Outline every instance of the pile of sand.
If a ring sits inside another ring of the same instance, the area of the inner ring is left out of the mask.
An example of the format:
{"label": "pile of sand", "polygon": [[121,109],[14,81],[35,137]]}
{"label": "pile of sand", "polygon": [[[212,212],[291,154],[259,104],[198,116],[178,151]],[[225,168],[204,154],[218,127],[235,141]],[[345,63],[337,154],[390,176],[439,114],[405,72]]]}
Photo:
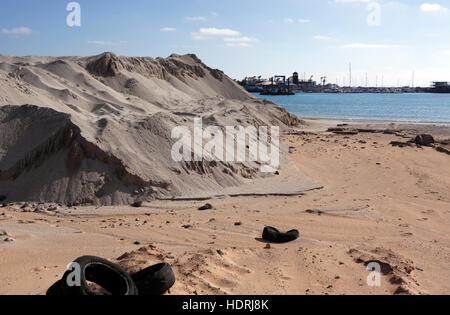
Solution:
{"label": "pile of sand", "polygon": [[297,125],[299,120],[271,102],[258,99],[244,90],[222,72],[207,67],[194,55],[173,55],[165,59],[119,57],[110,53],[91,57],[20,57],[0,56],[0,194],[7,196],[7,202],[20,201],[58,202],[69,204],[127,204],[134,201],[220,191],[224,188],[238,186],[250,179],[262,176],[257,163],[244,163],[240,164],[207,162],[177,163],[172,160],[171,151],[174,141],[170,134],[174,127],[183,125],[193,128],[195,118],[203,118],[203,126],[262,126],[276,125],[285,128]]}

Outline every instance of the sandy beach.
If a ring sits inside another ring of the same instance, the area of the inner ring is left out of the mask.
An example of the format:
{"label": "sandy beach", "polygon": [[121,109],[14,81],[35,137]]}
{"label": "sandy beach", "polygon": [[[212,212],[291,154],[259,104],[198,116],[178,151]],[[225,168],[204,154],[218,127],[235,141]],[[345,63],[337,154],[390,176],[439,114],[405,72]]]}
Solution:
{"label": "sandy beach", "polygon": [[[168,294],[327,294],[336,295],[359,294],[450,294],[450,270],[447,265],[450,260],[450,155],[430,147],[393,147],[391,141],[404,142],[425,129],[445,144],[450,137],[450,127],[380,125],[348,126],[344,128],[373,128],[381,131],[352,134],[338,134],[326,131],[331,127],[336,127],[336,122],[304,121],[300,127],[283,135],[282,140],[289,147],[288,162],[278,175],[281,183],[296,175],[293,168],[322,186],[290,195],[221,196],[206,200],[156,200],[144,203],[142,209],[123,206],[58,206],[48,211],[50,204],[32,205],[43,209],[42,213],[24,212],[23,203],[14,203],[0,209],[0,228],[13,241],[0,243],[0,294],[43,294],[63,274],[68,263],[80,255],[97,255],[117,262],[130,272],[165,260],[173,266],[178,281]],[[282,230],[299,229],[301,238],[288,244],[267,244],[260,240],[263,227],[269,224]],[[372,261],[380,262],[382,269],[381,287],[369,287],[366,280],[369,274],[365,264]],[[197,209],[208,201],[215,208],[204,212]]]}

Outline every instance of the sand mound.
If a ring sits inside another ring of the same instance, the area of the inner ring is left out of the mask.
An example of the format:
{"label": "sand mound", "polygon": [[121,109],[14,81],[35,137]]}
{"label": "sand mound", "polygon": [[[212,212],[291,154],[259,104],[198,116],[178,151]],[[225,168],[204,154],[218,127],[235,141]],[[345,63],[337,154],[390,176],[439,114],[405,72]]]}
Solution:
{"label": "sand mound", "polygon": [[414,295],[423,294],[418,283],[414,276],[414,272],[416,269],[412,261],[402,257],[391,250],[383,248],[378,248],[368,251],[361,251],[357,249],[351,249],[348,254],[356,261],[354,262],[367,266],[371,263],[376,263],[380,265],[382,275],[388,278],[389,283],[393,285],[398,286],[394,293],[396,295]]}
{"label": "sand mound", "polygon": [[262,175],[256,163],[235,164],[214,162],[175,163],[171,157],[172,144],[171,131],[176,126],[187,126],[192,130],[195,118],[203,118],[204,126],[248,126],[275,125],[285,128],[298,125],[298,119],[272,103],[257,99],[237,85],[222,72],[207,67],[194,55],[173,55],[165,59],[119,57],[110,53],[91,57],[18,57],[0,56],[0,159],[0,193],[7,196],[9,201],[26,201],[59,202],[69,204],[127,204],[137,199],[146,200],[209,192],[218,192],[227,187],[236,187]]}

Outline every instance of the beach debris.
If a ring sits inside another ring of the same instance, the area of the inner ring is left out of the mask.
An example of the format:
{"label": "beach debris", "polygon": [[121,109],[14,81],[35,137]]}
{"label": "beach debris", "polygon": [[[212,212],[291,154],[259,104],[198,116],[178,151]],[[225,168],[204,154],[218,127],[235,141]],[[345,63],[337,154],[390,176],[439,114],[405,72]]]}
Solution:
{"label": "beach debris", "polygon": [[422,134],[415,137],[414,143],[421,146],[430,146],[434,145],[435,141],[433,137],[433,136],[426,134]]}
{"label": "beach debris", "polygon": [[234,225],[237,226],[242,226],[243,223],[241,222],[235,222]]}
{"label": "beach debris", "polygon": [[[138,295],[138,291],[137,286],[130,275],[119,266],[105,259],[92,256],[84,256],[75,260],[71,265],[75,265],[79,267],[80,285],[73,286],[69,280],[73,275],[73,271],[69,270],[63,275],[62,279],[58,281],[47,290],[47,295],[54,296],[68,296],[99,295]],[[89,280],[94,285],[88,285]]]}
{"label": "beach debris", "polygon": [[273,227],[265,227],[263,233],[263,237],[262,235],[263,240],[268,241],[275,243],[285,243],[293,241],[299,238],[300,234],[298,230],[291,230],[285,233],[280,232],[279,230]]}
{"label": "beach debris", "polygon": [[203,206],[197,209],[200,211],[210,210],[214,208],[213,207],[211,204],[208,203]]}
{"label": "beach debris", "polygon": [[142,244],[138,241],[136,241],[132,244],[136,245],[140,245]]}
{"label": "beach debris", "polygon": [[189,229],[193,227],[193,226],[189,224],[187,225],[186,225],[181,226],[185,229]]}
{"label": "beach debris", "polygon": [[161,263],[147,268],[130,276],[136,285],[140,296],[150,296],[161,295],[170,290],[176,281],[175,275],[171,267],[168,263]]}
{"label": "beach debris", "polygon": [[411,147],[414,145],[410,142],[403,142],[397,141],[393,141],[389,143],[391,144],[389,145],[392,145],[394,147],[398,147],[403,148],[407,147]]}
{"label": "beach debris", "polygon": [[221,256],[224,256],[224,252],[223,251],[219,249],[218,251],[217,249],[217,253]]}
{"label": "beach debris", "polygon": [[335,134],[342,135],[355,135],[359,134],[359,131],[357,129],[343,128],[330,128],[329,127],[328,132],[331,132]]}
{"label": "beach debris", "polygon": [[14,239],[10,237],[7,237],[2,240],[5,242],[14,242],[15,240]]}
{"label": "beach debris", "polygon": [[0,230],[0,236],[8,236],[7,232],[4,230]]}
{"label": "beach debris", "polygon": [[316,209],[309,209],[304,211],[309,214],[318,214],[320,216],[324,213],[323,211]]}
{"label": "beach debris", "polygon": [[8,198],[4,195],[0,195],[0,202],[2,202],[6,200]]}
{"label": "beach debris", "polygon": [[135,202],[130,206],[137,208],[139,208],[143,206],[143,202],[141,201],[137,201]]}
{"label": "beach debris", "polygon": [[435,150],[441,153],[446,153],[444,154],[450,155],[450,150],[447,149],[443,147],[438,146],[440,147],[436,147],[435,149],[437,149]]}
{"label": "beach debris", "polygon": [[58,207],[54,205],[53,206],[49,206],[47,209],[47,211],[53,212],[54,211],[58,210]]}

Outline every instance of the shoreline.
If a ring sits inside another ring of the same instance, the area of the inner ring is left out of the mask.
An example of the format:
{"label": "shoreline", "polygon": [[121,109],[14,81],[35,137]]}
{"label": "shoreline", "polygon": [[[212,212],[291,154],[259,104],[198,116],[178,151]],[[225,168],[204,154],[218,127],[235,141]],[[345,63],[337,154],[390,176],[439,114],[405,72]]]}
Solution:
{"label": "shoreline", "polygon": [[383,132],[387,130],[402,132],[404,132],[406,136],[414,137],[420,134],[430,134],[440,140],[450,140],[450,125],[446,125],[415,123],[402,123],[393,121],[379,122],[381,121],[372,120],[361,122],[354,122],[343,120],[312,119],[302,119],[305,125],[302,129],[306,131],[321,132],[326,132],[329,128],[340,127],[344,127],[347,129],[362,129],[373,130],[379,132]]}
{"label": "shoreline", "polygon": [[442,121],[444,122],[436,121],[419,121],[397,120],[382,119],[366,118],[368,119],[362,118],[352,118],[330,117],[306,117],[299,113],[290,113],[297,116],[300,119],[308,121],[325,121],[343,123],[357,123],[366,124],[370,123],[374,124],[375,123],[383,124],[389,123],[405,125],[412,125],[443,126],[450,127],[450,121]]}

